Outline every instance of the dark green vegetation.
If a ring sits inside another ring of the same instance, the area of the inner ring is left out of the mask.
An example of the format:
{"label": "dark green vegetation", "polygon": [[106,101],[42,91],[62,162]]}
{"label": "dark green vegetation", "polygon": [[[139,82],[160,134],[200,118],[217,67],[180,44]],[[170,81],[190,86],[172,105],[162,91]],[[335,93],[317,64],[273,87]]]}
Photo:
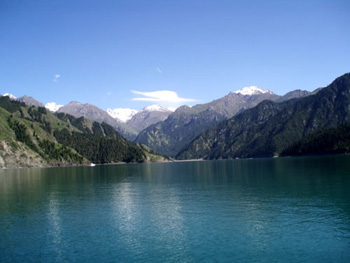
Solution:
{"label": "dark green vegetation", "polygon": [[[102,126],[98,128],[94,127],[92,129],[96,129],[97,133],[88,133],[90,134],[75,132],[71,132],[67,129],[54,131],[54,135],[58,142],[62,144],[67,145],[73,148],[79,153],[91,161],[95,163],[131,162],[142,162],[146,160],[146,156],[142,149],[136,145],[124,139],[120,136],[107,136]],[[103,125],[97,123],[98,127]]]}
{"label": "dark green vegetation", "polygon": [[105,123],[99,123],[83,118],[76,118],[70,115],[62,113],[55,115],[48,111],[43,107],[26,106],[24,103],[12,100],[7,97],[0,97],[0,167],[37,166],[57,165],[99,163],[135,162],[154,161],[164,160],[165,158],[157,155],[148,149],[137,144],[131,143],[123,137],[112,127]]}
{"label": "dark green vegetation", "polygon": [[328,128],[318,131],[312,133],[288,147],[283,151],[282,150],[281,156],[293,156],[327,154],[339,154],[350,153],[350,124],[344,124],[334,128]]}
{"label": "dark green vegetation", "polygon": [[[268,157],[300,151],[307,155],[311,149],[315,149],[314,153],[326,153],[330,151],[327,147],[333,148],[332,152],[339,152],[347,151],[347,145],[341,147],[343,138],[340,136],[338,141],[334,136],[334,141],[329,143],[329,146],[322,146],[322,140],[326,139],[320,135],[324,134],[328,134],[339,129],[340,134],[346,133],[346,126],[336,127],[350,122],[350,74],[345,74],[337,79],[327,87],[314,94],[303,98],[277,103],[270,101],[264,101],[255,107],[247,110],[205,132],[194,140],[184,149],[177,156],[178,159],[193,159],[197,158],[214,159],[260,157]],[[300,150],[303,143],[307,143],[311,139],[310,150]],[[323,130],[328,128],[334,128],[334,130]]]}

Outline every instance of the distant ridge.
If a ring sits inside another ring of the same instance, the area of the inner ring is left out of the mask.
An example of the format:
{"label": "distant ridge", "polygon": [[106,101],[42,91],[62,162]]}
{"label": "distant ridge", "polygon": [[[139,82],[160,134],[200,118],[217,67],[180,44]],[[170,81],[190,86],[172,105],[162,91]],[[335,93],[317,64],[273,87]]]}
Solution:
{"label": "distant ridge", "polygon": [[[199,104],[192,107],[182,106],[176,110],[162,107],[159,105],[151,105],[139,111],[128,108],[123,108],[109,109],[105,111],[91,104],[78,102],[72,102],[66,105],[61,105],[54,102],[50,102],[45,105],[31,97],[27,96],[23,96],[19,98],[9,93],[5,93],[4,96],[9,96],[11,99],[21,101],[31,106],[41,107],[45,107],[52,112],[64,112],[72,115],[78,118],[83,117],[102,123],[103,122],[107,123],[113,127],[129,140],[135,140],[165,154],[174,156],[183,147],[202,132],[221,121],[231,117],[238,113],[254,106],[262,100],[282,101],[288,99],[307,95],[307,91],[294,91],[289,93],[284,96],[279,96],[268,90],[263,90],[255,86],[250,86],[230,93],[224,97],[205,104]],[[152,126],[160,124],[161,128]],[[154,132],[158,136],[153,136]],[[172,118],[167,121],[168,117]]]}
{"label": "distant ridge", "polygon": [[127,125],[137,132],[139,132],[147,128],[152,125],[165,120],[169,117],[168,116],[173,112],[159,105],[152,105],[147,107],[146,107],[141,111],[137,112],[127,123]]}
{"label": "distant ridge", "polygon": [[277,103],[270,101],[266,101],[262,102],[255,107],[247,110],[228,120],[222,122],[213,128],[205,132],[196,138],[176,156],[180,159],[190,159],[194,158],[217,159],[259,157],[271,157],[279,154],[289,147],[309,134],[328,128],[336,127],[350,122],[350,74],[348,73],[336,79],[328,86],[311,95],[295,100],[288,100],[284,102]]}
{"label": "distant ridge", "polygon": [[17,100],[22,102],[26,104],[26,105],[38,107],[44,107],[44,105],[40,102],[29,96],[25,95],[24,96],[17,98]]}
{"label": "distant ridge", "polygon": [[265,100],[278,101],[297,97],[304,96],[308,93],[293,92],[288,97],[279,96],[268,90],[262,90],[254,86],[241,89],[235,92],[231,92],[224,97],[205,104],[199,104],[192,107],[182,106],[172,113],[163,121],[156,124],[152,125],[140,132],[135,141],[147,145],[152,149],[160,153],[165,154],[173,157],[189,143],[203,132],[221,122],[245,110],[253,107]]}

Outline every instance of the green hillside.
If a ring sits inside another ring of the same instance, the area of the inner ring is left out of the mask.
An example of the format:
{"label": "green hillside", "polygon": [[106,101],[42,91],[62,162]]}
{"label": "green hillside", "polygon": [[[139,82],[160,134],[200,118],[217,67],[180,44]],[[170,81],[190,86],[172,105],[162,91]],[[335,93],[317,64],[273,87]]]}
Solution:
{"label": "green hillside", "polygon": [[83,118],[77,118],[63,113],[55,115],[42,107],[30,107],[21,102],[12,100],[7,97],[0,97],[0,167],[24,167],[41,166],[64,165],[78,165],[89,164],[90,162],[101,163],[160,161],[165,160],[165,158],[155,154],[136,144],[129,142],[117,132],[110,125],[103,123],[102,124]]}

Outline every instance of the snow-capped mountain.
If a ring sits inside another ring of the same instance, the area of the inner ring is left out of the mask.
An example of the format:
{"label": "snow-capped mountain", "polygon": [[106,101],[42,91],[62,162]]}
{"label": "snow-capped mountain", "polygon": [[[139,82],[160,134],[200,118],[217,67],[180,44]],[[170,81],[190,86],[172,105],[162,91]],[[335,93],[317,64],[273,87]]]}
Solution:
{"label": "snow-capped mountain", "polygon": [[57,104],[54,102],[50,102],[45,104],[45,108],[49,109],[50,111],[55,112],[60,109],[60,108],[64,106],[64,105]]}
{"label": "snow-capped mountain", "polygon": [[138,132],[148,127],[153,124],[163,121],[173,112],[159,105],[151,105],[146,107],[133,116],[127,123],[129,127]]}
{"label": "snow-capped mountain", "polygon": [[272,94],[274,93],[268,90],[263,90],[259,88],[256,86],[248,86],[234,92],[234,93],[244,95],[251,95],[268,94]]}
{"label": "snow-capped mountain", "polygon": [[166,109],[172,112],[176,111],[177,108],[175,107],[169,107]]}
{"label": "snow-capped mountain", "polygon": [[4,93],[6,94],[3,94],[3,96],[8,96],[10,99],[15,100],[18,98],[12,94],[8,93]]}
{"label": "snow-capped mountain", "polygon": [[126,108],[118,108],[114,109],[108,108],[107,111],[108,114],[115,119],[119,120],[121,122],[125,123],[131,119],[134,115],[138,113],[138,111],[134,109]]}
{"label": "snow-capped mountain", "polygon": [[109,108],[108,107],[107,112],[110,116],[119,121],[125,123],[129,122],[134,116],[138,114],[139,114],[140,116],[141,112],[144,117],[145,113],[154,112],[161,112],[166,113],[166,115],[170,112],[176,111],[175,110],[175,108],[165,108],[159,105],[151,105],[146,107],[140,111],[134,109],[126,108],[117,108],[113,109]]}

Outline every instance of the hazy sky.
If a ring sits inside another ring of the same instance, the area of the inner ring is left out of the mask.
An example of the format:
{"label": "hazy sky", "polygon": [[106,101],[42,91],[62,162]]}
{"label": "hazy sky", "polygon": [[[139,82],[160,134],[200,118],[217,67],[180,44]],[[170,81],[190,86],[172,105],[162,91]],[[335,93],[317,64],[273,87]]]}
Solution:
{"label": "hazy sky", "polygon": [[171,106],[209,102],[245,86],[255,85],[281,95],[293,89],[313,90],[327,85],[337,77],[350,71],[350,1],[323,0],[231,1],[152,0],[128,1],[32,0],[0,0],[0,94],[8,92],[16,96],[29,95],[44,103],[51,102],[66,104],[73,100],[93,104],[104,109],[122,107],[139,109],[145,106],[156,103]]}

